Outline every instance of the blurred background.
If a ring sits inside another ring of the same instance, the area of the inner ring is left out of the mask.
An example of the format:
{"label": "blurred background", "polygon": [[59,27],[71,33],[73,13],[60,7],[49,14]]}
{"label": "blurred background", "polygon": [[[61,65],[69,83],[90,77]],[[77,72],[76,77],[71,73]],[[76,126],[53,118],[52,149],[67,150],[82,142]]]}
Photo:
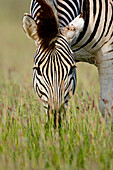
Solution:
{"label": "blurred background", "polygon": [[[34,43],[32,40],[28,39],[23,30],[22,25],[22,18],[24,13],[29,13],[30,1],[31,0],[18,0],[20,1],[12,0],[0,0],[0,88],[5,88],[5,84],[8,82],[13,82],[21,87],[25,87],[33,89],[32,88],[32,74],[33,62],[33,58],[36,48]],[[77,84],[76,93],[79,93],[88,91],[89,95],[93,97],[93,95],[99,96],[99,84],[98,73],[96,67],[88,64],[83,63],[79,63],[78,65],[77,63]]]}

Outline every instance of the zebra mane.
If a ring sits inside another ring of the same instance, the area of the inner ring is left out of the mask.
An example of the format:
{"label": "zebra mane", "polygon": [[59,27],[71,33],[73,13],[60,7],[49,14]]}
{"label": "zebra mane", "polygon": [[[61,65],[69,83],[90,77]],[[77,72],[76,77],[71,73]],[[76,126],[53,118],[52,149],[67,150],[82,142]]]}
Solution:
{"label": "zebra mane", "polygon": [[32,18],[34,19],[37,25],[37,32],[39,40],[42,46],[45,47],[50,46],[50,45],[54,40],[58,33],[58,27],[57,18],[56,18],[52,8],[51,6],[47,4],[45,0],[32,0],[31,7],[30,11],[31,13]]}

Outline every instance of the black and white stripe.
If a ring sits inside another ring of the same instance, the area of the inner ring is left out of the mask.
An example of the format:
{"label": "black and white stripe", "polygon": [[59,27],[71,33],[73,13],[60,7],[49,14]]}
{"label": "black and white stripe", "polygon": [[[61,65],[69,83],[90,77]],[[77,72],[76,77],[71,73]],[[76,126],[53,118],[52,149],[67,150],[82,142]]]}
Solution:
{"label": "black and white stripe", "polygon": [[54,2],[58,15],[60,26],[60,27],[64,27],[68,25],[77,15],[82,14],[85,21],[84,29],[76,39],[76,40],[72,42],[71,47],[75,55],[76,60],[78,61],[95,62],[90,58],[95,58],[95,55],[102,55],[113,52],[113,0],[54,0]]}
{"label": "black and white stripe", "polygon": [[50,106],[52,110],[56,110],[60,109],[61,105],[63,104],[66,106],[71,95],[74,94],[76,83],[76,76],[75,63],[72,52],[69,45],[62,35],[58,36],[55,42],[55,47],[51,46],[50,48],[46,49],[41,48],[41,46],[39,46],[34,57],[34,65],[33,80],[33,84],[35,91],[39,98],[43,101],[44,107],[48,109]]}

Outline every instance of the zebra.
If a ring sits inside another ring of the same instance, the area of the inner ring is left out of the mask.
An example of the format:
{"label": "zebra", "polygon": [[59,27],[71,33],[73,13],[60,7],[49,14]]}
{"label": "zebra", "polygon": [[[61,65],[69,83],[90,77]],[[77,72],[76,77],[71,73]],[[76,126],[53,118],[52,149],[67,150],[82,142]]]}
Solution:
{"label": "zebra", "polygon": [[[105,116],[108,122],[109,116],[112,117],[112,123],[113,121],[113,0],[54,0],[54,5],[57,11],[58,20],[59,22],[59,26],[70,45],[75,57],[76,62],[87,62],[91,64],[94,64],[97,68],[99,73],[100,85],[100,95],[99,108],[103,116]],[[76,17],[81,14],[83,16],[84,22],[84,26],[83,30],[79,35],[73,36],[69,36],[69,34],[74,35],[76,32],[76,26],[71,27],[71,25]]]}
{"label": "zebra", "polygon": [[62,106],[64,110],[65,113],[67,107],[68,101],[73,94],[74,94],[76,85],[76,72],[75,59],[72,51],[69,44],[65,38],[60,32],[58,26],[58,22],[56,18],[52,8],[43,0],[33,0],[31,3],[30,14],[24,14],[23,21],[23,26],[24,30],[29,38],[34,39],[37,47],[36,52],[34,56],[33,79],[33,86],[37,96],[42,101],[47,114],[49,119],[51,116],[51,114],[55,112],[55,123],[57,123],[60,118],[59,119],[61,112]]}
{"label": "zebra", "polygon": [[[111,115],[113,120],[113,0],[51,0],[53,1],[46,0],[46,2],[53,10],[58,24],[58,28],[60,35],[62,35],[69,44],[69,45],[72,50],[75,57],[75,61],[78,62],[89,62],[87,63],[93,64],[98,68],[100,83],[100,96],[99,107],[102,114],[106,116],[106,119],[108,119],[108,115]],[[37,12],[40,7],[38,3],[39,1],[32,0],[31,3],[31,15],[34,19],[36,23],[37,20]]]}

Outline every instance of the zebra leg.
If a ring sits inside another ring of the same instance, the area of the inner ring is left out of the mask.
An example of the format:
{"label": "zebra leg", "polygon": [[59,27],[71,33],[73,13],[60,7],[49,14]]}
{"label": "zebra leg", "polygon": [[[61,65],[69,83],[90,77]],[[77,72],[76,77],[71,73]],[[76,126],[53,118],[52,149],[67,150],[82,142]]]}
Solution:
{"label": "zebra leg", "polygon": [[98,66],[99,75],[100,81],[100,98],[99,107],[101,112],[103,116],[105,116],[107,122],[108,123],[106,124],[111,123],[111,121],[108,120],[112,120],[112,122],[113,124],[113,60],[112,55],[113,57],[113,51],[112,54],[110,52],[110,56],[108,55],[101,61],[100,62]]}

